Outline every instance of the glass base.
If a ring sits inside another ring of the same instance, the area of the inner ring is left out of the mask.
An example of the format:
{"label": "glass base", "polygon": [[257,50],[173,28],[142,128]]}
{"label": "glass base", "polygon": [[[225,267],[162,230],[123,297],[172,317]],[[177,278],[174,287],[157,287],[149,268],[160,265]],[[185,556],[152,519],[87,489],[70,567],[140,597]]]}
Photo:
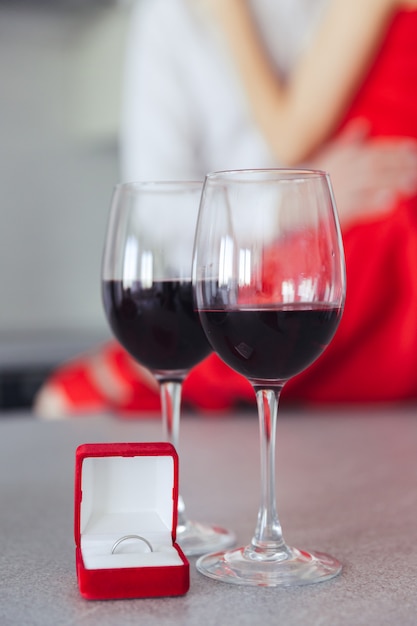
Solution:
{"label": "glass base", "polygon": [[249,546],[228,551],[205,555],[199,558],[196,565],[199,572],[215,580],[240,585],[265,586],[265,587],[305,585],[325,581],[338,575],[342,568],[340,562],[328,555],[317,552],[310,553],[293,548],[286,547],[285,551],[276,554],[262,555]]}
{"label": "glass base", "polygon": [[219,527],[192,521],[187,521],[185,525],[179,525],[177,528],[177,540],[185,555],[190,556],[202,555],[211,552],[228,548],[236,544],[236,540],[235,535],[230,531]]}

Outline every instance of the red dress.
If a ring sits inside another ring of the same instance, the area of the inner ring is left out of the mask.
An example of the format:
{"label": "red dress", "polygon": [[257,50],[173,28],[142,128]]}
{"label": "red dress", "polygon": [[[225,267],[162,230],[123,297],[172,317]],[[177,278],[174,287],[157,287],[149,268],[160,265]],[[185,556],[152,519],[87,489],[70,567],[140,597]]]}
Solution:
{"label": "red dress", "polygon": [[[399,201],[392,214],[387,217],[358,222],[343,233],[347,270],[347,299],[343,318],[335,337],[323,355],[307,370],[286,384],[283,393],[283,400],[308,403],[373,402],[417,399],[417,197]],[[344,122],[357,118],[367,118],[374,136],[403,136],[417,138],[417,11],[399,13],[394,19],[383,47],[373,65]],[[120,411],[159,411],[159,395],[146,378],[139,376],[129,356],[115,343],[110,343],[93,358],[81,358],[60,368],[50,379],[47,386],[57,388],[67,399],[69,411],[80,412],[113,408]],[[254,392],[248,382],[212,355],[195,368],[184,383],[183,403],[202,410],[225,410],[242,403],[254,403]],[[94,366],[98,355],[102,361],[99,369],[107,368],[106,380],[113,376],[117,393],[111,393],[108,385],[102,383]]]}

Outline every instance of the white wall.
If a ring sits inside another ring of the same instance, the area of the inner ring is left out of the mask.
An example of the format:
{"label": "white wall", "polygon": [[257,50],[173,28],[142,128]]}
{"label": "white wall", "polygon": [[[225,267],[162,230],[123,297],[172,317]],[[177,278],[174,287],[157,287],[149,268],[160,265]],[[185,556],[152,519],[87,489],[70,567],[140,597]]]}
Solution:
{"label": "white wall", "polygon": [[100,263],[111,190],[118,178],[117,134],[123,42],[128,15],[128,2],[87,10],[88,0],[83,8],[63,9],[53,5],[49,9],[15,5],[0,6],[0,361],[2,347],[13,338],[28,336],[62,336],[66,333],[95,336],[108,333],[100,298]]}

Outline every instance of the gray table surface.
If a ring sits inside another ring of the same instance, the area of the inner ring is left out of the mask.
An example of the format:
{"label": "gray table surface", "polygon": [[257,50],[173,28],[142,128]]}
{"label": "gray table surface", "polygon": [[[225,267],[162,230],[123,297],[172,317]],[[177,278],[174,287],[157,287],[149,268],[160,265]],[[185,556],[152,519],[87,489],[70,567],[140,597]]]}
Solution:
{"label": "gray table surface", "polygon": [[[195,558],[191,558],[191,589],[184,597],[100,602],[84,600],[79,596],[75,573],[73,528],[74,452],[79,443],[106,441],[157,441],[161,439],[160,420],[122,420],[107,416],[42,423],[29,416],[7,415],[0,417],[0,626],[118,625],[246,625],[259,624],[356,626],[417,625],[417,407],[282,412],[278,424],[277,484],[278,510],[288,544],[330,552],[340,559],[345,567],[338,578],[317,585],[287,589],[240,587],[212,581],[195,571]],[[239,415],[227,417],[184,416],[180,431],[181,489],[190,517],[234,528],[240,543],[248,542],[255,526],[259,497],[259,462],[258,427],[255,415]]]}

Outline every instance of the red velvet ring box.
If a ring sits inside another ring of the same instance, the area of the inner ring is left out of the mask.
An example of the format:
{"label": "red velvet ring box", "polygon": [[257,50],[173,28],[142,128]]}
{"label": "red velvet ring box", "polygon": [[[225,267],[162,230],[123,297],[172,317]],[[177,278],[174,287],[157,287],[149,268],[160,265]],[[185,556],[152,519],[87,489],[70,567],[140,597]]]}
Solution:
{"label": "red velvet ring box", "polygon": [[[85,444],[78,447],[76,453],[75,498],[75,522],[76,566],[79,589],[82,596],[89,599],[116,599],[183,595],[189,590],[189,564],[176,540],[178,493],[178,454],[170,443],[112,443],[108,444]],[[144,538],[152,546],[153,552],[149,547],[140,537]]]}

